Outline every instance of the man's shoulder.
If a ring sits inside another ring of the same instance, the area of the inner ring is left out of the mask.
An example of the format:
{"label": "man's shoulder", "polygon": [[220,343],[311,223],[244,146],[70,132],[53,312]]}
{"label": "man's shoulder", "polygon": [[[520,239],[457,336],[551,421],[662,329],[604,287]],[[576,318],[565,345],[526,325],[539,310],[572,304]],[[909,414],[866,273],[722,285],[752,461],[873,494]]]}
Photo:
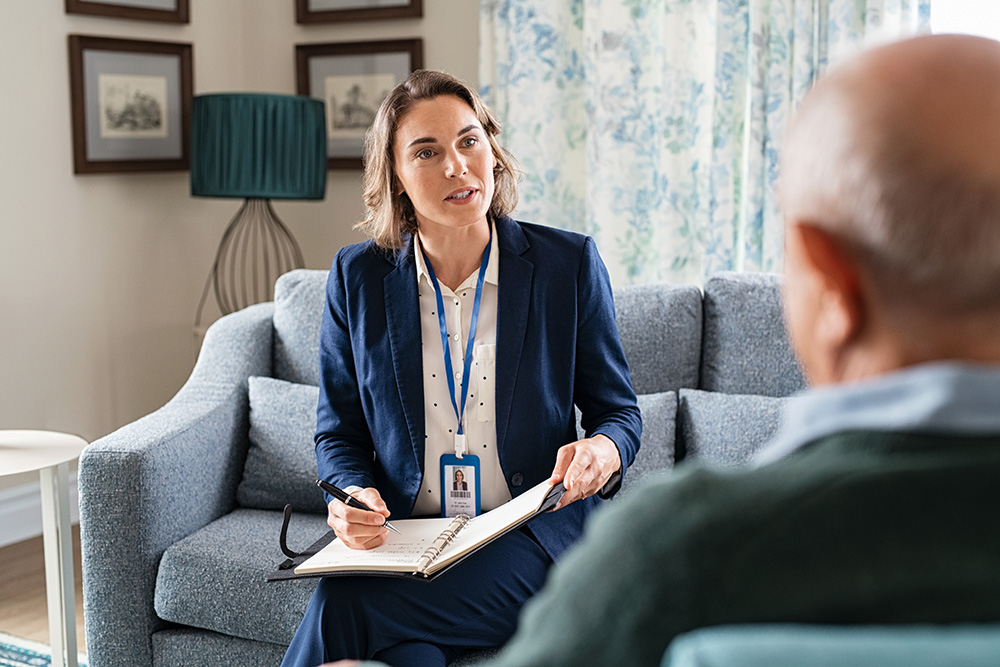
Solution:
{"label": "man's shoulder", "polygon": [[828,504],[835,505],[840,495],[863,494],[874,500],[894,494],[893,486],[904,480],[928,479],[942,485],[958,485],[976,470],[1000,474],[1000,434],[974,436],[940,433],[914,433],[871,430],[853,430],[827,436],[804,447],[785,458],[757,468],[724,468],[698,461],[683,462],[670,474],[643,485],[628,497],[612,504],[616,509],[636,517],[639,524],[669,515],[672,523],[700,532],[742,523],[770,522],[775,514],[791,511],[825,513]]}
{"label": "man's shoulder", "polygon": [[920,433],[885,430],[853,430],[829,435],[806,446],[785,458],[757,468],[722,469],[695,462],[682,463],[673,474],[636,492],[638,504],[651,513],[669,508],[670,515],[690,532],[726,535],[746,527],[817,521],[836,520],[846,505],[860,503],[906,514],[908,503],[899,499],[919,495],[918,487],[948,495],[958,500],[978,494],[977,485],[988,487],[1000,472],[1000,433],[987,435]]}
{"label": "man's shoulder", "polygon": [[1000,466],[1000,432],[964,433],[943,428],[920,430],[854,428],[826,435],[806,445],[784,459],[760,468],[767,471],[772,465],[792,464],[840,474],[855,468],[873,472],[915,467],[919,470],[932,470],[936,467],[951,468],[958,466]]}
{"label": "man's shoulder", "polygon": [[[522,626],[539,630],[521,632],[506,652],[502,665],[608,663],[625,654],[636,664],[657,664],[670,638],[695,627],[728,623],[807,622],[854,609],[855,618],[896,622],[914,612],[901,606],[892,583],[902,581],[921,593],[906,599],[927,599],[921,619],[948,621],[970,618],[982,608],[995,618],[996,596],[983,582],[993,582],[1000,539],[989,532],[994,484],[1000,470],[1000,449],[990,440],[922,443],[873,432],[854,432],[819,441],[789,457],[758,468],[715,468],[693,461],[682,462],[675,470],[639,485],[595,513],[583,539],[556,566],[542,595],[526,610]],[[958,455],[939,458],[950,444],[959,447]],[[953,567],[956,553],[963,554],[963,568]],[[598,608],[602,614],[565,612]],[[615,618],[614,631],[607,630],[607,618]],[[984,591],[975,602],[966,602],[979,590]],[[940,582],[959,582],[947,591]],[[530,662],[520,656],[543,656]]]}

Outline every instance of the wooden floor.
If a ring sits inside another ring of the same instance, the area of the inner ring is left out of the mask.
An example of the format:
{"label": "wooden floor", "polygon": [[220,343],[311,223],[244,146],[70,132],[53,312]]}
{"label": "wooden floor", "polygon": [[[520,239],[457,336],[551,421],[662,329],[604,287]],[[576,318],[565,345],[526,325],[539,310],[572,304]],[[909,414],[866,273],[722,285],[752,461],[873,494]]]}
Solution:
{"label": "wooden floor", "polygon": [[[48,644],[49,637],[42,536],[0,548],[0,632]],[[85,652],[82,598],[79,526],[73,526],[76,616],[78,651]]]}

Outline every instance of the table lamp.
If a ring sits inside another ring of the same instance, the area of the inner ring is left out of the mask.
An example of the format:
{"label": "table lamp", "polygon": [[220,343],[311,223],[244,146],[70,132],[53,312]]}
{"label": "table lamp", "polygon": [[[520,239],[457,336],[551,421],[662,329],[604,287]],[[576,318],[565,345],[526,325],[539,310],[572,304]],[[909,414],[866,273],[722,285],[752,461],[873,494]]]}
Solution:
{"label": "table lamp", "polygon": [[326,183],[326,137],[324,104],[320,100],[299,96],[252,93],[228,93],[195,96],[192,102],[191,195],[206,197],[243,198],[244,202],[225,230],[198,309],[196,327],[200,320],[209,285],[213,284],[217,302],[224,315],[252,304],[273,299],[273,283],[282,273],[304,266],[301,249],[291,233],[274,212],[270,199],[318,200],[324,198]]}

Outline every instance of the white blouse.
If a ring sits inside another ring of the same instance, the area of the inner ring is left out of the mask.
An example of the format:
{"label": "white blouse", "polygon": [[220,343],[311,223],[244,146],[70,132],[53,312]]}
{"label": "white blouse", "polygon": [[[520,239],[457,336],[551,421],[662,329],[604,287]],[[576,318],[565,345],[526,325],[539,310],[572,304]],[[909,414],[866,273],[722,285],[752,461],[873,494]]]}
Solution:
{"label": "white blouse", "polygon": [[[473,353],[464,428],[468,453],[479,456],[481,475],[481,509],[485,512],[507,502],[511,498],[498,458],[495,415],[495,365],[499,264],[498,242],[494,234],[485,276]],[[421,327],[425,422],[424,474],[421,488],[414,507],[413,515],[440,515],[442,506],[440,472],[440,456],[455,453],[454,438],[458,424],[449,394],[448,382],[446,377],[435,291],[426,268],[417,233],[415,252]],[[478,268],[454,292],[439,281],[444,304],[457,404],[461,406],[458,394],[461,390],[464,361],[478,277]]]}

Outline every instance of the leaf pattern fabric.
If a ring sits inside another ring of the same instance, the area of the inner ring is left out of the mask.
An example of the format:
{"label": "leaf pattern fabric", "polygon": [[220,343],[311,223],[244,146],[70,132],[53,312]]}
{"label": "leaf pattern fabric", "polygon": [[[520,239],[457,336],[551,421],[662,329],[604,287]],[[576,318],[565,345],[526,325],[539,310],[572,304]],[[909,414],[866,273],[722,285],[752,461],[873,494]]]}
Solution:
{"label": "leaf pattern fabric", "polygon": [[706,276],[721,270],[781,271],[784,227],[775,197],[782,133],[800,99],[829,65],[866,46],[930,30],[930,0],[480,0],[480,92],[504,125],[500,142],[516,156],[524,169],[518,218],[594,235],[615,285],[668,281],[701,284]]}

